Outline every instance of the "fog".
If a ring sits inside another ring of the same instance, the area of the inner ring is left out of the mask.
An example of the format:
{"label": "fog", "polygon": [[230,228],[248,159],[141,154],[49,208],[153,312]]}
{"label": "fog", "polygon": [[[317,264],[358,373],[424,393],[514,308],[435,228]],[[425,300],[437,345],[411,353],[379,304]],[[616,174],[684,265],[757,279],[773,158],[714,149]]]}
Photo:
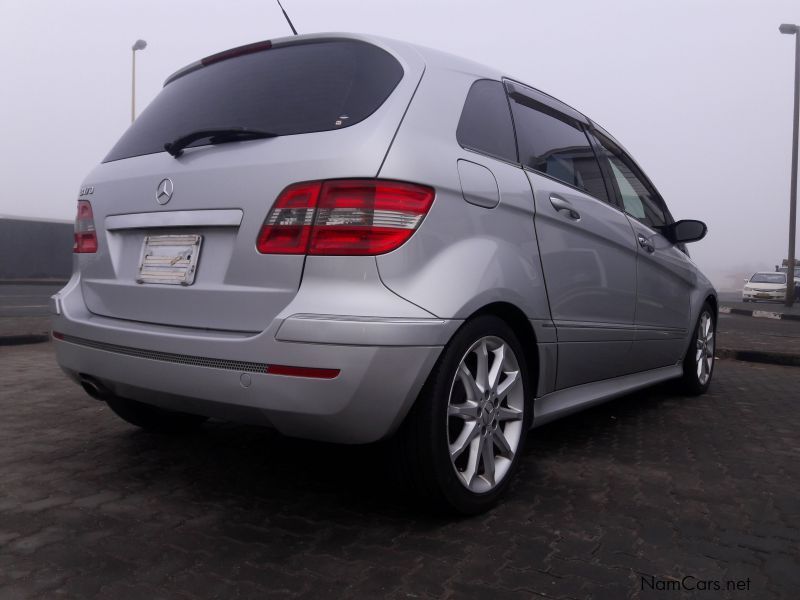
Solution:
{"label": "fog", "polygon": [[[367,32],[401,39],[449,51],[498,68],[573,105],[609,130],[627,147],[661,191],[676,218],[699,218],[709,223],[709,237],[691,247],[692,256],[720,288],[735,288],[745,272],[771,268],[786,256],[792,116],[793,37],[778,34],[780,22],[800,22],[800,4],[795,0],[691,0],[669,1],[623,0],[554,2],[508,1],[339,1],[285,0],[284,5],[300,33],[339,31]],[[0,0],[0,176],[0,214],[72,220],[79,186],[89,170],[100,161],[130,122],[131,45],[138,37],[147,40],[147,49],[137,53],[137,106],[139,111],[156,95],[167,75],[196,59],[233,46],[292,33],[274,0],[225,2],[202,0],[72,1]]]}

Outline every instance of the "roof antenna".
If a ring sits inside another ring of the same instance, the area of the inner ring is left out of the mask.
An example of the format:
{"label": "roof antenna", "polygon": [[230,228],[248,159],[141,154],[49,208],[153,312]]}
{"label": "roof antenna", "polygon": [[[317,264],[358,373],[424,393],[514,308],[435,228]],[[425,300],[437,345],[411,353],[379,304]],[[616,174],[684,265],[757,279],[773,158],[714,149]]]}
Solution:
{"label": "roof antenna", "polygon": [[288,15],[282,5],[280,1],[281,0],[277,0],[277,2],[283,13],[294,35],[298,35],[297,31],[293,25]]}

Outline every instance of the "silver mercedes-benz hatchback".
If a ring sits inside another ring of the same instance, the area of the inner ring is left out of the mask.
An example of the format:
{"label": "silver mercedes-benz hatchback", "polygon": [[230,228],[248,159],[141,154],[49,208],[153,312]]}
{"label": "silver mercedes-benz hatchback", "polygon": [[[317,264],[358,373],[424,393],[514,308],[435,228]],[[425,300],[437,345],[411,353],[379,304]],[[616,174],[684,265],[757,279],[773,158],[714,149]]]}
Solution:
{"label": "silver mercedes-benz hatchback", "polygon": [[657,190],[620,144],[589,118],[547,94],[492,69],[433,50],[365,35],[319,34],[255,43],[210,56],[179,70],[86,179],[78,197],[72,280],[52,299],[53,331],[58,361],[67,374],[126,421],[152,431],[171,432],[198,425],[209,417],[263,424],[293,436],[355,445],[391,438],[408,486],[431,504],[468,514],[487,509],[508,488],[530,428],[608,399],[668,379],[680,379],[686,394],[704,393],[713,373],[717,292],[690,259],[684,244],[705,236],[703,222],[674,220]]}

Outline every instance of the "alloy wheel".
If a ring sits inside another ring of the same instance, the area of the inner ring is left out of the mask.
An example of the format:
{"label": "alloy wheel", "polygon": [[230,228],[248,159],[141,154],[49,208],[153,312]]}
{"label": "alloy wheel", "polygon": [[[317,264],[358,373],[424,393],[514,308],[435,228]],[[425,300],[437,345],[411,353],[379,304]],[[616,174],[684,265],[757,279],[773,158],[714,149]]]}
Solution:
{"label": "alloy wheel", "polygon": [[705,385],[710,378],[713,367],[715,343],[714,332],[714,324],[711,315],[704,311],[699,321],[697,330],[696,347],[696,363],[697,375],[700,385]]}
{"label": "alloy wheel", "polygon": [[475,342],[461,359],[451,385],[448,403],[447,433],[450,459],[460,482],[472,492],[483,493],[491,491],[502,481],[511,466],[522,437],[525,400],[523,377],[517,357],[509,344],[497,336],[486,336]]}

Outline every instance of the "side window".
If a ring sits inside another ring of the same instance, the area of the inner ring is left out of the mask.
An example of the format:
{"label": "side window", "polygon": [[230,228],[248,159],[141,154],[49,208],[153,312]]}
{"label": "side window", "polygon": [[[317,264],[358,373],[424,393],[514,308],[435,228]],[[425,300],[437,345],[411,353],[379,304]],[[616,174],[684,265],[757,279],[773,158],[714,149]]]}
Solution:
{"label": "side window", "polygon": [[608,202],[608,196],[598,161],[587,137],[580,124],[553,110],[532,100],[516,97],[512,106],[519,147],[520,160],[524,166],[548,175],[580,189],[597,198]]}
{"label": "side window", "polygon": [[667,223],[668,219],[660,200],[656,193],[646,181],[630,158],[620,149],[616,145],[605,139],[598,137],[598,142],[603,150],[604,157],[608,160],[609,166],[619,191],[625,212],[634,218],[651,227],[660,227]]}
{"label": "side window", "polygon": [[512,122],[507,98],[503,85],[499,81],[487,80],[478,80],[470,87],[457,129],[457,140],[461,146],[511,162],[517,163],[517,153]]}

